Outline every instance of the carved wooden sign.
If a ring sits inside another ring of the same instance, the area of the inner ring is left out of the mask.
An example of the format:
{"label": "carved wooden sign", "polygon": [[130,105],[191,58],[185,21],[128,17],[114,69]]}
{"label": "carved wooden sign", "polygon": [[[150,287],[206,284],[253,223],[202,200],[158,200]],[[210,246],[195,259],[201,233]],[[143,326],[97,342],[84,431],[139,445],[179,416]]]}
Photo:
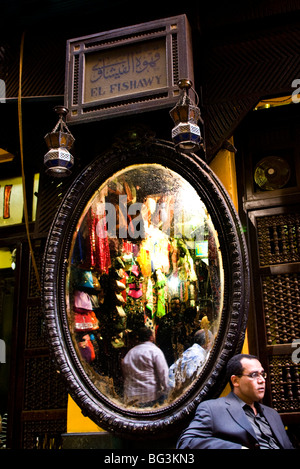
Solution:
{"label": "carved wooden sign", "polygon": [[184,76],[193,79],[192,53],[189,27],[185,14],[176,17],[150,22],[79,38],[67,41],[66,83],[65,104],[70,111],[67,119],[71,122],[80,122],[88,120],[98,120],[126,113],[140,112],[163,107],[171,107],[178,99],[178,92],[177,81]]}
{"label": "carved wooden sign", "polygon": [[141,92],[147,92],[167,87],[166,60],[165,39],[160,39],[126,47],[116,48],[110,50],[88,55],[86,59],[84,90],[84,101],[89,102],[100,101],[116,97],[119,98]]}

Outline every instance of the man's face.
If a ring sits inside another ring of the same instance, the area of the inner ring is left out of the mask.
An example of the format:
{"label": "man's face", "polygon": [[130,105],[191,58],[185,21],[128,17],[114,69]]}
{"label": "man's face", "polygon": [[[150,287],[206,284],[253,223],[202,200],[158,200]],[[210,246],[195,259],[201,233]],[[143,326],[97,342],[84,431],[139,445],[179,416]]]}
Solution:
{"label": "man's face", "polygon": [[248,376],[249,375],[254,372],[262,373],[264,371],[262,365],[258,360],[254,359],[243,358],[241,361],[243,368],[243,376],[233,376],[232,379],[234,393],[242,400],[250,405],[255,402],[259,401],[264,397],[265,389],[265,379],[259,374],[257,378]]}
{"label": "man's face", "polygon": [[180,311],[180,300],[172,300],[171,303],[171,310],[173,314],[174,314]]}

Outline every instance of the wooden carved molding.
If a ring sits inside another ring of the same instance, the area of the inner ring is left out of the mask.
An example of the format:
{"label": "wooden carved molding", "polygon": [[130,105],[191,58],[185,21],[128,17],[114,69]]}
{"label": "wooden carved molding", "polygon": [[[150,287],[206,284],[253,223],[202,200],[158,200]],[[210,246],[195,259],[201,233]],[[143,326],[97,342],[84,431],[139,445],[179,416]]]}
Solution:
{"label": "wooden carved molding", "polygon": [[[57,368],[65,380],[68,390],[85,415],[102,428],[115,434],[134,438],[166,436],[176,433],[188,422],[197,406],[202,400],[219,395],[226,383],[225,370],[228,359],[242,349],[248,314],[249,290],[249,270],[247,250],[239,218],[231,201],[221,183],[204,161],[194,154],[188,156],[177,152],[170,143],[158,141],[151,135],[142,139],[127,139],[122,138],[113,145],[109,151],[95,159],[76,179],[65,196],[57,212],[50,230],[45,250],[42,277],[42,302],[45,316],[50,348]],[[70,266],[70,253],[75,231],[84,210],[92,196],[110,178],[117,172],[132,166],[138,168],[143,165],[159,165],[179,175],[195,190],[209,213],[218,236],[223,265],[224,278],[223,299],[218,329],[210,355],[200,375],[173,400],[165,405],[144,410],[125,406],[117,399],[113,399],[97,387],[79,356],[72,336],[67,302],[68,296],[68,278]]]}

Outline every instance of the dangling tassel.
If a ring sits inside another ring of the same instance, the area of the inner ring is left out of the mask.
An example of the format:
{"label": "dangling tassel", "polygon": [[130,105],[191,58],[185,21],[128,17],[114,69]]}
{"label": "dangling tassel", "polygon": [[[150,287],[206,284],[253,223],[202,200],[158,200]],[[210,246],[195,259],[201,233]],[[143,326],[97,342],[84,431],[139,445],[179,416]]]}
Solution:
{"label": "dangling tassel", "polygon": [[111,263],[110,253],[107,234],[106,223],[106,218],[105,214],[100,216],[98,215],[94,215],[95,242],[95,246],[96,264],[101,274],[108,273]]}
{"label": "dangling tassel", "polygon": [[89,249],[88,252],[90,257],[89,262],[90,260],[90,267],[91,269],[95,268],[96,263],[95,260],[95,251],[96,239],[95,234],[94,217],[92,211],[89,211],[88,217],[87,222],[88,220],[88,237],[87,244]]}

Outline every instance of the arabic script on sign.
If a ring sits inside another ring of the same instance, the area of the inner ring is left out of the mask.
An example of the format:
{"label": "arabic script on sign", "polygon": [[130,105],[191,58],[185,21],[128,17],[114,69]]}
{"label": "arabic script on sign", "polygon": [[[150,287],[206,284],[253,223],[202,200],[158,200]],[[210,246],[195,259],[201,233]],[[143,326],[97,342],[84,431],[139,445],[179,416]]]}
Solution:
{"label": "arabic script on sign", "polygon": [[167,86],[166,63],[166,52],[165,39],[159,39],[124,47],[115,48],[87,55],[85,65],[85,76],[84,101],[85,103],[119,97],[126,95],[159,89]]}

